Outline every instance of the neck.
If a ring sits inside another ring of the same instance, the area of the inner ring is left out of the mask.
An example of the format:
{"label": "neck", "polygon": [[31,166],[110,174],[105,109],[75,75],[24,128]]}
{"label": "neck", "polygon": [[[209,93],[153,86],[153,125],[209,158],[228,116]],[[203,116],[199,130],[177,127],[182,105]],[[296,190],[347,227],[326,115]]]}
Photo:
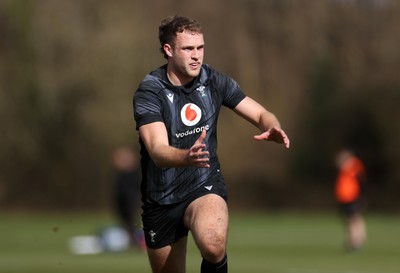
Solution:
{"label": "neck", "polygon": [[167,71],[167,76],[169,81],[175,86],[184,86],[190,82],[195,78],[193,77],[185,77],[181,75],[178,75],[177,71],[176,73],[168,64]]}

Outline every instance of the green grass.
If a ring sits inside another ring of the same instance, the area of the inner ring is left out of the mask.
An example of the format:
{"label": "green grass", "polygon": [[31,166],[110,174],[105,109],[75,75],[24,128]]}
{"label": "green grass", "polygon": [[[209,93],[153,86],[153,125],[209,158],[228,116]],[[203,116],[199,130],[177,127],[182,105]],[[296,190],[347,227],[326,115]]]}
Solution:
{"label": "green grass", "polygon": [[[343,228],[336,214],[288,213],[271,213],[243,214],[231,215],[230,234],[228,248],[230,273],[400,273],[400,217],[393,215],[367,215],[368,237],[367,245],[362,251],[355,253],[344,253],[343,248]],[[73,255],[68,248],[68,239],[76,235],[87,235],[94,234],[98,228],[113,224],[112,218],[106,215],[96,214],[68,214],[52,215],[14,214],[2,212],[0,219],[0,273],[110,273],[142,273],[150,272],[147,257],[143,252],[131,250],[121,253],[106,253],[95,255]],[[187,273],[199,272],[200,258],[198,251],[190,239],[188,252]]]}

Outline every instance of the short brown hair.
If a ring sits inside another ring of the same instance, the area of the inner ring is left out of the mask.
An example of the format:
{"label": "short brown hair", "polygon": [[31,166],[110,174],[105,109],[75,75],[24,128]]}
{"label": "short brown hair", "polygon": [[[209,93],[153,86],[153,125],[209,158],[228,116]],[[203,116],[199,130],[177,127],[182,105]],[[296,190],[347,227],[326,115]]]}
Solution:
{"label": "short brown hair", "polygon": [[163,57],[167,59],[168,57],[163,48],[165,44],[169,44],[173,45],[174,40],[177,34],[177,33],[181,33],[185,31],[189,31],[198,33],[202,33],[202,28],[200,23],[195,20],[185,17],[176,15],[168,17],[161,21],[159,28],[159,39],[161,47],[160,48],[161,53],[165,56]]}

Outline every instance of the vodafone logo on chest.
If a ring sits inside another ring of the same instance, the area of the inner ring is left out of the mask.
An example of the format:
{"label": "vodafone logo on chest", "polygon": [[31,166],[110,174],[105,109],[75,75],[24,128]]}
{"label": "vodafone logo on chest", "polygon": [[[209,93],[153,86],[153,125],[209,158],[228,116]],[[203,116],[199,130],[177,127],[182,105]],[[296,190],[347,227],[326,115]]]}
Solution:
{"label": "vodafone logo on chest", "polygon": [[183,123],[187,126],[193,126],[197,124],[200,120],[202,115],[201,109],[195,104],[191,103],[186,103],[181,110],[181,119]]}

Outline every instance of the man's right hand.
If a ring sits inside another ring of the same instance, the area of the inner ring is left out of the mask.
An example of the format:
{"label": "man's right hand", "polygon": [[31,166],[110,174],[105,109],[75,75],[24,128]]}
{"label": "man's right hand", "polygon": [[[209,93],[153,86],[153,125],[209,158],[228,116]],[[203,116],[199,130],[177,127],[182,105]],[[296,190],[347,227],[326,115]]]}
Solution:
{"label": "man's right hand", "polygon": [[188,154],[189,161],[191,166],[195,166],[203,168],[208,168],[210,167],[209,162],[209,152],[205,150],[206,146],[203,142],[206,137],[206,130],[203,130],[200,136],[189,150],[189,156]]}

